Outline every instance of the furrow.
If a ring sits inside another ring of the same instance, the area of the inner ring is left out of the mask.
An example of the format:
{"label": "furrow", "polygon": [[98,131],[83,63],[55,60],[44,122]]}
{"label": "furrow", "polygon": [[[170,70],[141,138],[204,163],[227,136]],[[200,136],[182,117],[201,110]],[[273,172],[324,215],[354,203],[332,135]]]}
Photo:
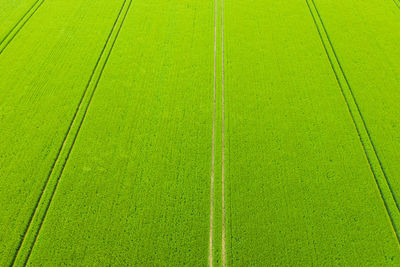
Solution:
{"label": "furrow", "polygon": [[36,241],[57,187],[65,167],[80,130],[101,77],[127,15],[131,6],[132,0],[125,0],[123,3],[118,15],[109,34],[106,42],[97,61],[75,113],[56,158],[51,169],[39,199],[34,210],[12,261],[11,265],[16,266],[22,266],[26,265],[33,247]]}
{"label": "furrow", "polygon": [[314,0],[305,0],[311,14],[323,45],[333,71],[345,101],[360,140],[371,170],[375,179],[376,184],[396,236],[399,243],[400,243],[400,238],[398,230],[400,226],[400,212],[399,204],[394,193],[376,149],[372,139],[349,82],[345,74],[323,22]]}
{"label": "furrow", "polygon": [[27,11],[20,19],[11,29],[6,35],[0,42],[0,56],[9,44],[15,37],[18,33],[30,19],[40,7],[43,3],[46,0],[37,0]]}

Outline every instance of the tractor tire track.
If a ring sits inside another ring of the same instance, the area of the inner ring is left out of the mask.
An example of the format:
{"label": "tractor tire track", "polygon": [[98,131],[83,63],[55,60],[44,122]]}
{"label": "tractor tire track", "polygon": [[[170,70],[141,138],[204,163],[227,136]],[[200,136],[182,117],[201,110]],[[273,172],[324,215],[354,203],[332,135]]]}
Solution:
{"label": "tractor tire track", "polygon": [[6,35],[0,42],[0,56],[6,48],[24,26],[36,12],[44,2],[46,0],[37,0],[27,11]]}
{"label": "tractor tire track", "polygon": [[25,266],[28,261],[33,248],[53,198],[59,182],[85,118],[91,102],[104,70],[117,39],[126,17],[129,11],[133,0],[124,0],[120,10],[100,54],[78,105],[57,155],[49,173],[33,212],[30,218],[10,265],[13,266]]}
{"label": "tractor tire track", "polygon": [[400,207],[384,168],[376,149],[352,89],[340,62],[327,31],[314,0],[306,0],[306,3],[310,12],[315,25],[338,84],[340,88],[359,138],[377,186],[379,193],[384,205],[398,242],[400,243],[400,236],[398,230],[400,226]]}
{"label": "tractor tire track", "polygon": [[216,117],[216,73],[217,51],[217,0],[215,0],[214,3],[215,8],[214,13],[214,60],[213,95],[213,114],[212,137],[212,151],[211,174],[210,181],[211,179],[210,192],[210,226],[209,247],[209,266],[212,267],[213,265],[213,234],[214,200],[214,183],[215,161],[215,139]]}
{"label": "tractor tire track", "polygon": [[400,1],[398,0],[393,0],[394,4],[400,9]]}
{"label": "tractor tire track", "polygon": [[222,207],[222,266],[225,267],[226,265],[226,221],[225,198],[225,83],[224,76],[225,78],[224,69],[224,28],[223,7],[223,0],[221,0],[221,67],[222,73],[221,71],[222,94],[222,119],[221,117],[222,123],[222,130],[221,134],[222,142],[222,156],[221,161],[222,171],[221,169],[222,177],[222,191],[221,195]]}

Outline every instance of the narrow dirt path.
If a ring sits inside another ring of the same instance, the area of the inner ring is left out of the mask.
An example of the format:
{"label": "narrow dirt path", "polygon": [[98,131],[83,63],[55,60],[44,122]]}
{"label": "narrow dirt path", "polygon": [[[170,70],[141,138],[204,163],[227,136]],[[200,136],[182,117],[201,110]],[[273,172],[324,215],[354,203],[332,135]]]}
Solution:
{"label": "narrow dirt path", "polygon": [[213,266],[213,219],[214,213],[213,215],[214,205],[214,181],[215,159],[215,138],[216,116],[216,64],[217,42],[217,0],[215,0],[214,21],[214,66],[213,89],[213,115],[212,138],[212,153],[211,172],[210,183],[211,181],[210,192],[210,226],[209,249],[209,266]]}
{"label": "narrow dirt path", "polygon": [[222,78],[221,76],[222,84],[222,162],[222,201],[222,266],[226,266],[226,240],[225,219],[226,215],[225,208],[225,96],[224,73],[224,41],[223,36],[224,38],[223,25],[223,0],[221,0],[221,58]]}

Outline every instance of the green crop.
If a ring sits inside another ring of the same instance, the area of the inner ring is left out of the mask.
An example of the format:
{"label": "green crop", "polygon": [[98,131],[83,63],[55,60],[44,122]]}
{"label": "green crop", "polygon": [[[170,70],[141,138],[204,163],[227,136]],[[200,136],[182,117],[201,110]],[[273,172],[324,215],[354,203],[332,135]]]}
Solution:
{"label": "green crop", "polygon": [[223,1],[168,0],[162,1],[126,0],[107,1],[61,0],[0,0],[0,266],[205,266],[210,263],[216,266],[400,266],[400,49],[400,0],[379,0]]}

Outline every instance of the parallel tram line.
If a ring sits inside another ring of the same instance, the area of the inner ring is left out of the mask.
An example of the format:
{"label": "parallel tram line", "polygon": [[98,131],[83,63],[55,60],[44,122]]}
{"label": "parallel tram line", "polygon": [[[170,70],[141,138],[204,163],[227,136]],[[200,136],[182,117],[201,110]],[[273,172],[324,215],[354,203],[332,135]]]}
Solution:
{"label": "parallel tram line", "polygon": [[16,266],[25,265],[28,261],[33,248],[35,244],[53,198],[59,182],[85,118],[91,102],[111,53],[130,8],[133,0],[124,0],[116,19],[96,63],[78,106],[75,112],[60,148],[43,187],[39,198],[16,250],[10,266]]}
{"label": "parallel tram line", "polygon": [[0,42],[0,56],[2,53],[19,32],[30,19],[36,12],[38,10],[45,0],[37,0],[26,12],[19,20],[10,30]]}
{"label": "parallel tram line", "polygon": [[212,136],[212,143],[211,172],[210,183],[211,181],[210,190],[210,226],[209,247],[209,267],[213,266],[213,233],[214,199],[214,183],[215,161],[215,138],[216,116],[216,79],[217,45],[217,0],[215,0],[214,3],[215,8],[214,13],[214,66],[213,89],[213,113]]}
{"label": "parallel tram line", "polygon": [[400,0],[393,0],[394,4],[400,9]]}
{"label": "parallel tram line", "polygon": [[332,43],[314,0],[305,0],[314,22],[334,74],[340,88],[359,138],[368,162],[380,195],[391,223],[398,242],[400,243],[400,235],[397,228],[400,226],[400,207],[384,168],[374,144],[352,89],[346,76]]}
{"label": "parallel tram line", "polygon": [[225,194],[225,83],[224,76],[225,78],[224,69],[224,29],[223,6],[223,0],[221,0],[221,65],[222,73],[221,72],[222,89],[222,134],[221,132],[222,144],[221,162],[222,168],[221,172],[222,174],[222,191],[221,195],[222,207],[222,266],[226,266],[226,230],[225,223],[226,225]]}
{"label": "parallel tram line", "polygon": [[[226,216],[225,203],[225,103],[224,64],[224,57],[223,24],[223,0],[221,0],[220,9],[221,7],[221,16],[220,20],[221,26],[220,32],[221,36],[221,85],[222,89],[221,96],[221,143],[221,188],[222,228],[221,247],[222,266],[226,266],[226,225],[225,221]],[[217,20],[218,12],[218,0],[214,0],[214,63],[213,108],[213,121],[212,144],[212,153],[211,176],[211,186],[210,199],[211,203],[210,218],[209,264],[209,266],[213,266],[213,224],[214,194],[214,184],[215,162],[215,143],[216,121],[216,109],[217,69],[217,32],[218,18]]]}

